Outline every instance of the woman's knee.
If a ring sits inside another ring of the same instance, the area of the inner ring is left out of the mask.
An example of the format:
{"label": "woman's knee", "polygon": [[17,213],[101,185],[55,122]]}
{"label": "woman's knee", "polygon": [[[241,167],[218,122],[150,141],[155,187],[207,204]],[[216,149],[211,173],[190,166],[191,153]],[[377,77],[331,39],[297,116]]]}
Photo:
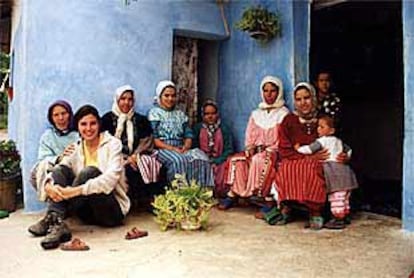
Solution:
{"label": "woman's knee", "polygon": [[63,185],[71,184],[74,178],[74,174],[72,169],[65,165],[57,165],[53,168],[52,173],[52,177],[55,183]]}
{"label": "woman's knee", "polygon": [[84,183],[88,180],[92,178],[94,178],[102,174],[102,173],[97,167],[93,166],[87,166],[79,172],[73,183],[75,184],[73,185],[79,185]]}

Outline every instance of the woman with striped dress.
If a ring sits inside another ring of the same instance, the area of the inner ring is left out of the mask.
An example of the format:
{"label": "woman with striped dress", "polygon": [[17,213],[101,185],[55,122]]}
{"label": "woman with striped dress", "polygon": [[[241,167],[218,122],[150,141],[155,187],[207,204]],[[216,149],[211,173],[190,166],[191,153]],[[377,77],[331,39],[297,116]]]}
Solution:
{"label": "woman with striped dress", "polygon": [[204,152],[197,148],[191,150],[193,136],[193,132],[189,126],[188,119],[185,113],[176,108],[177,100],[177,96],[175,84],[171,81],[166,80],[159,82],[156,88],[156,106],[149,110],[148,118],[153,129],[155,147],[159,149],[158,155],[158,159],[167,169],[167,180],[172,181],[176,174],[184,174],[189,181],[194,179],[202,186],[214,186],[214,182],[213,173],[209,162],[209,158]]}
{"label": "woman with striped dress", "polygon": [[317,102],[315,89],[308,83],[303,82],[296,85],[293,92],[294,106],[294,112],[286,116],[281,125],[279,131],[279,152],[281,159],[276,176],[276,181],[278,196],[281,206],[281,210],[282,214],[277,224],[286,224],[290,219],[289,215],[290,211],[290,201],[295,201],[306,206],[309,212],[310,218],[309,224],[312,229],[321,229],[323,225],[323,220],[321,213],[326,199],[325,182],[321,160],[325,159],[329,155],[326,150],[320,152],[312,155],[305,155],[297,152],[294,147],[296,143],[302,145],[311,143],[318,137],[317,132]]}

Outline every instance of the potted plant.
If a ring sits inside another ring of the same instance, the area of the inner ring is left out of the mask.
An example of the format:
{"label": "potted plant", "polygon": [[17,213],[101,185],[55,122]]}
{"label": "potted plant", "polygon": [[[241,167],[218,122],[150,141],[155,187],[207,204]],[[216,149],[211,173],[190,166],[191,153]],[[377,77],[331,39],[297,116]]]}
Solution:
{"label": "potted plant", "polygon": [[2,140],[0,143],[0,209],[10,211],[14,211],[16,207],[16,195],[18,184],[21,180],[21,171],[20,164],[21,158],[16,146],[15,142],[11,140]]}
{"label": "potted plant", "polygon": [[259,5],[260,6],[253,6],[248,8],[244,11],[241,19],[236,23],[235,27],[238,29],[249,33],[250,36],[260,42],[265,43],[277,36],[281,34],[281,29],[280,18],[278,14],[267,10],[267,9]]}
{"label": "potted plant", "polygon": [[171,185],[171,188],[167,188],[165,194],[157,196],[152,204],[154,208],[155,218],[156,222],[160,225],[160,228],[163,232],[169,228],[175,228],[179,230],[196,230],[206,228],[211,208],[217,203],[214,199],[212,190],[201,186],[193,179],[189,184],[184,176],[177,174]]}

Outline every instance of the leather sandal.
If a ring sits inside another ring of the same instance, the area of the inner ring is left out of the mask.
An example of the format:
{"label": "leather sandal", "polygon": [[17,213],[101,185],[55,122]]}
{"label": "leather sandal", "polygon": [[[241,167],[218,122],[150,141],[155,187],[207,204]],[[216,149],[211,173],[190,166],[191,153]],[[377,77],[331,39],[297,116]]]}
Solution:
{"label": "leather sandal", "polygon": [[126,233],[125,238],[126,239],[128,240],[135,239],[148,236],[148,232],[143,230],[140,230],[135,227],[134,226],[131,230]]}
{"label": "leather sandal", "polygon": [[73,238],[72,240],[61,245],[60,249],[66,251],[86,251],[90,249],[88,245],[84,242],[78,238]]}

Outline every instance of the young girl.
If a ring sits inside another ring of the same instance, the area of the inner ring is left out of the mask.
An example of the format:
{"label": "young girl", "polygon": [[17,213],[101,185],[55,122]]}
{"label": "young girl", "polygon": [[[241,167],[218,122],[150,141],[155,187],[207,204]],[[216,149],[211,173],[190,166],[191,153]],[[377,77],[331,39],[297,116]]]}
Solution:
{"label": "young girl", "polygon": [[334,218],[325,224],[325,227],[329,229],[341,229],[345,228],[345,218],[350,212],[349,198],[351,190],[358,187],[357,181],[354,173],[349,165],[337,162],[336,158],[339,153],[346,152],[349,158],[352,151],[348,146],[342,143],[341,139],[334,136],[335,132],[334,121],[331,117],[327,116],[319,117],[317,131],[319,138],[309,145],[302,145],[296,144],[295,148],[299,153],[306,154],[311,154],[325,148],[330,154],[323,164],[324,173],[326,184],[326,190],[328,194],[328,199],[331,205],[331,211]]}

